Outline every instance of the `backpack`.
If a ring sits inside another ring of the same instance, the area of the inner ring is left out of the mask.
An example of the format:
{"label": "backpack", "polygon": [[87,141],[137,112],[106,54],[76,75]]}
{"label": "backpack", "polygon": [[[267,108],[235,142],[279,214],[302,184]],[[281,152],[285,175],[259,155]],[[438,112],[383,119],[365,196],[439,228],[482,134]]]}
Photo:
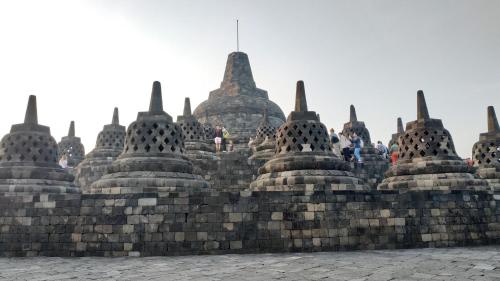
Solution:
{"label": "backpack", "polygon": [[340,141],[338,137],[335,135],[333,135],[331,140],[333,144],[338,143]]}

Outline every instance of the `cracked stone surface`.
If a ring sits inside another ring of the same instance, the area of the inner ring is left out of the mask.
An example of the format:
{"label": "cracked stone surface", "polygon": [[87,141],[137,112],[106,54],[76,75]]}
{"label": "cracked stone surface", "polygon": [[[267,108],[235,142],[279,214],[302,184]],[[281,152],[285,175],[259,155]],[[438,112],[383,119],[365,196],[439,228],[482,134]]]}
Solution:
{"label": "cracked stone surface", "polygon": [[230,255],[129,258],[98,258],[94,257],[76,258],[59,258],[47,257],[25,258],[0,258],[0,280],[155,280],[303,280],[455,280],[500,280],[500,245],[484,247],[425,249],[309,253]]}

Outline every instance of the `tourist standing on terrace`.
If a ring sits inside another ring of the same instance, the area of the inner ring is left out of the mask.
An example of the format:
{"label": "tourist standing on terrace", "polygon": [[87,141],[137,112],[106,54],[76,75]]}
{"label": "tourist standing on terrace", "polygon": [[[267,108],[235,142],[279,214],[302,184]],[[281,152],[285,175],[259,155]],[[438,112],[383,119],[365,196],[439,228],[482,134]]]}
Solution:
{"label": "tourist standing on terrace", "polygon": [[215,129],[214,135],[215,133],[215,139],[214,139],[216,146],[216,151],[218,154],[221,150],[222,137],[223,135],[222,129],[218,124]]}
{"label": "tourist standing on terrace", "polygon": [[340,149],[340,142],[339,138],[335,132],[333,128],[331,128],[330,131],[330,138],[332,145],[332,147],[334,154],[340,157],[341,156]]}
{"label": "tourist standing on terrace", "polygon": [[385,158],[383,159],[387,159],[388,149],[383,143],[379,140],[377,143],[376,147],[379,153],[380,154]]}
{"label": "tourist standing on terrace", "polygon": [[351,143],[347,137],[342,134],[344,133],[340,132],[339,135],[339,141],[340,147],[342,151],[343,156],[345,161],[349,162],[351,158],[351,154],[350,149]]}
{"label": "tourist standing on terrace", "polygon": [[352,134],[351,143],[353,144],[354,148],[354,155],[356,159],[356,163],[362,164],[361,152],[362,144],[362,139],[359,137],[358,137],[356,133],[354,133]]}
{"label": "tourist standing on terrace", "polygon": [[397,161],[398,157],[398,147],[397,143],[393,143],[389,149],[391,157],[391,161],[392,165],[395,165]]}

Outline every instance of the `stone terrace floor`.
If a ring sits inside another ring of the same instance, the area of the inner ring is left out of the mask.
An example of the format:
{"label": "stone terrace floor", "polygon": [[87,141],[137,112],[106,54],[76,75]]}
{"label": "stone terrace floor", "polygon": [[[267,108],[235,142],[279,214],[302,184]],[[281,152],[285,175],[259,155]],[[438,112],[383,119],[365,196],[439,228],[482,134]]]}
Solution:
{"label": "stone terrace floor", "polygon": [[130,258],[56,258],[48,257],[26,258],[0,258],[0,280],[150,280],[292,280],[472,280],[500,280],[500,245],[484,247],[425,249],[342,252],[304,253],[200,256]]}

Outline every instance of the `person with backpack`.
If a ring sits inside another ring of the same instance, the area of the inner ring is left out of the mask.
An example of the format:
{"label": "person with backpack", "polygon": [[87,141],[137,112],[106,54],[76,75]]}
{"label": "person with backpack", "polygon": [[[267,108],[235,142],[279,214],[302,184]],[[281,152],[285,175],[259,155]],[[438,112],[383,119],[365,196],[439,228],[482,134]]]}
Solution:
{"label": "person with backpack", "polygon": [[226,152],[227,150],[227,144],[229,141],[230,136],[229,133],[225,127],[222,127],[222,148],[223,152]]}
{"label": "person with backpack", "polygon": [[383,156],[385,160],[386,158],[387,160],[388,148],[379,140],[377,143],[376,147],[379,154]]}
{"label": "person with backpack", "polygon": [[331,128],[330,131],[330,139],[332,146],[333,153],[339,157],[341,157],[340,148],[340,140],[336,133],[335,132],[333,128]]}

